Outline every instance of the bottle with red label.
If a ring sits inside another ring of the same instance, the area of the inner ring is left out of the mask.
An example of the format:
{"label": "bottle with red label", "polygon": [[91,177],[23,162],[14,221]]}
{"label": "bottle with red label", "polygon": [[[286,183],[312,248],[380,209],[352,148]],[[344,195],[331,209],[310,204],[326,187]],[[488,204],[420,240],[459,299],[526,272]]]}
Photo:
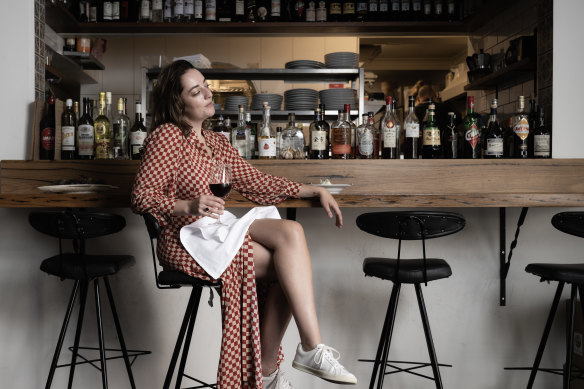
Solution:
{"label": "bottle with red label", "polygon": [[399,151],[400,129],[399,121],[396,117],[393,107],[393,96],[386,96],[386,111],[384,117],[380,123],[381,145],[381,157],[384,159],[399,159]]}
{"label": "bottle with red label", "polygon": [[519,96],[518,101],[518,109],[514,116],[513,126],[514,140],[514,158],[530,158],[530,153],[529,143],[530,129],[529,118],[527,112],[525,112],[525,100],[524,96]]}
{"label": "bottle with red label", "polygon": [[467,104],[467,113],[463,120],[463,149],[462,154],[463,158],[472,159],[481,159],[481,149],[479,144],[480,136],[479,117],[474,110],[474,96],[468,96]]}
{"label": "bottle with red label", "polygon": [[48,99],[48,108],[40,123],[40,134],[39,155],[39,159],[44,160],[53,160],[55,153],[55,103],[54,96],[50,95]]}

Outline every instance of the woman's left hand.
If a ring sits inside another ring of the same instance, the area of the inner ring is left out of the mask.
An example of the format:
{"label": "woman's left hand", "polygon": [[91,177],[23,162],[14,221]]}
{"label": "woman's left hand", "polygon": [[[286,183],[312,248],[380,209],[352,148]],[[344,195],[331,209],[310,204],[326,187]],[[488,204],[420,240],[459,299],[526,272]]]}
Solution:
{"label": "woman's left hand", "polygon": [[328,217],[331,219],[336,215],[336,226],[341,228],[343,224],[342,218],[342,214],[338,205],[336,201],[332,195],[325,188],[308,185],[302,185],[298,194],[298,196],[303,198],[310,197],[314,197],[319,196],[321,205],[327,213]]}

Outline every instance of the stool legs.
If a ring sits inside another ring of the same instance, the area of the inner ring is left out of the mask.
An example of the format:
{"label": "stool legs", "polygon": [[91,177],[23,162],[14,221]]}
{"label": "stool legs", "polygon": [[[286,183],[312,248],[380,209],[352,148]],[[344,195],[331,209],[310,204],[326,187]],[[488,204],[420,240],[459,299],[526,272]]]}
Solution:
{"label": "stool legs", "polygon": [[424,329],[426,341],[432,368],[434,376],[435,383],[437,389],[442,389],[442,383],[436,355],[430,328],[424,300],[423,295],[420,284],[415,284],[415,288],[419,307]]}
{"label": "stool legs", "polygon": [[82,281],[81,284],[80,307],[79,309],[77,325],[73,349],[69,374],[68,389],[72,389],[73,380],[78,352],[79,346],[80,336],[82,328],[83,321],[86,304],[87,297],[89,285],[87,281]]}
{"label": "stool legs", "polygon": [[97,325],[101,365],[102,385],[104,389],[107,389],[108,385],[107,380],[107,372],[105,352],[104,342],[104,338],[102,322],[101,309],[101,303],[99,291],[99,284],[98,279],[94,279],[94,286],[95,300]]}

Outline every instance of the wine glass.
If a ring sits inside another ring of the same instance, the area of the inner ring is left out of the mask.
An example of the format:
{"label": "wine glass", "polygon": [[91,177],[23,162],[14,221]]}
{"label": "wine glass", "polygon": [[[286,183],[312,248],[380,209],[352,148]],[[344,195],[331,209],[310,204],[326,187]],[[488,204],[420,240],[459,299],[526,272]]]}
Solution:
{"label": "wine glass", "polygon": [[[225,198],[229,193],[232,187],[231,167],[227,164],[223,163],[217,163],[213,168],[211,179],[209,185],[210,190],[214,195],[218,197]],[[220,217],[218,214],[218,218],[215,224],[224,224],[220,222]]]}

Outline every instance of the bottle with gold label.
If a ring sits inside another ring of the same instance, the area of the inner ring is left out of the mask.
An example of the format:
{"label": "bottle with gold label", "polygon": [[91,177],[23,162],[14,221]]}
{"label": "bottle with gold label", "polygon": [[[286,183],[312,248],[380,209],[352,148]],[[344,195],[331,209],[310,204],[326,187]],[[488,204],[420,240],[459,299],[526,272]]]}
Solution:
{"label": "bottle with gold label", "polygon": [[528,115],[525,111],[525,100],[524,96],[519,96],[518,101],[518,109],[514,116],[513,126],[514,140],[514,158],[528,158],[530,153],[529,146],[529,141],[530,129]]}
{"label": "bottle with gold label", "polygon": [[110,121],[106,114],[106,101],[105,92],[100,92],[99,97],[99,113],[94,122],[95,155],[95,159],[110,159],[111,137]]}

